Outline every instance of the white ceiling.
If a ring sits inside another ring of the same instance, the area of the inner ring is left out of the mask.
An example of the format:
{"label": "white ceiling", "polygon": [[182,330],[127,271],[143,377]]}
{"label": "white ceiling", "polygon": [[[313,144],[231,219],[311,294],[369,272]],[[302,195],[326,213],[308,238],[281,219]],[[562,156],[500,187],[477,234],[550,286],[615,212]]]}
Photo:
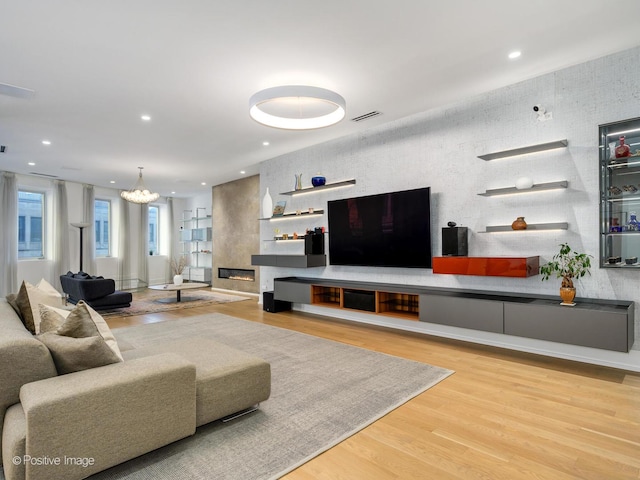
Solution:
{"label": "white ceiling", "polygon": [[[144,166],[145,184],[163,195],[190,196],[241,176],[258,173],[258,162],[309,146],[640,44],[640,1],[634,0],[321,0],[2,0],[0,35],[0,82],[36,90],[32,99],[0,94],[0,144],[8,147],[0,157],[0,170],[51,175],[68,180],[124,189],[130,188],[136,180],[138,166]],[[286,84],[307,84],[335,90],[347,100],[347,118],[337,125],[314,131],[282,131],[257,124],[248,116],[249,97],[260,89]],[[349,119],[377,109],[382,115],[357,124]],[[507,59],[508,52],[521,49],[522,57],[514,62]],[[153,116],[150,122],[140,121],[142,113]]]}

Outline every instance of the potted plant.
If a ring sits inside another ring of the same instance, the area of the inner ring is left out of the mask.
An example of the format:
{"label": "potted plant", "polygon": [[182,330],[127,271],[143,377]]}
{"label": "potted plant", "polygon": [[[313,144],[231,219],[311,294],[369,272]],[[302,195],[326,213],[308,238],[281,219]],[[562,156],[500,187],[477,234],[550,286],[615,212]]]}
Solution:
{"label": "potted plant", "polygon": [[566,243],[562,243],[560,247],[559,253],[555,254],[550,262],[548,262],[540,267],[540,272],[543,276],[542,281],[548,280],[555,272],[556,278],[562,278],[562,282],[560,290],[560,296],[562,299],[562,305],[575,305],[573,302],[576,292],[573,282],[573,278],[580,278],[590,273],[591,259],[593,256],[575,251]]}
{"label": "potted plant", "polygon": [[184,256],[180,256],[177,260],[175,258],[171,259],[170,264],[172,271],[174,275],[173,280],[174,285],[180,285],[183,283],[183,279],[182,274],[186,265],[186,259]]}

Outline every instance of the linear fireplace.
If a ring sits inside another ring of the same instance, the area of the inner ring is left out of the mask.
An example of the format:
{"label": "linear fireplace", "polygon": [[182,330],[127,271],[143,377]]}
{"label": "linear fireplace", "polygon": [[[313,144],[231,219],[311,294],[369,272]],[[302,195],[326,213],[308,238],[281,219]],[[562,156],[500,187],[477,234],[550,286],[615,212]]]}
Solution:
{"label": "linear fireplace", "polygon": [[255,270],[251,269],[227,268],[218,268],[218,278],[223,279],[237,280],[244,281],[248,281],[252,282],[255,281]]}

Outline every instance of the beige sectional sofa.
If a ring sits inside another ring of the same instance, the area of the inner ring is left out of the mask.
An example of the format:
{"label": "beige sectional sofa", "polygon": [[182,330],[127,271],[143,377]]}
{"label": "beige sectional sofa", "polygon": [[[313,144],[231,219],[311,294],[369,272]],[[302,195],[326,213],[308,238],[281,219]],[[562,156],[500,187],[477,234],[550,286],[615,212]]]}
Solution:
{"label": "beige sectional sofa", "polygon": [[[6,480],[81,479],[195,433],[196,427],[246,409],[266,400],[270,394],[270,365],[264,360],[210,340],[199,338],[185,338],[159,345],[122,351],[123,361],[59,376],[48,347],[26,329],[17,313],[5,300],[0,299],[0,417],[2,464]],[[118,341],[126,343],[126,328],[118,331]]]}

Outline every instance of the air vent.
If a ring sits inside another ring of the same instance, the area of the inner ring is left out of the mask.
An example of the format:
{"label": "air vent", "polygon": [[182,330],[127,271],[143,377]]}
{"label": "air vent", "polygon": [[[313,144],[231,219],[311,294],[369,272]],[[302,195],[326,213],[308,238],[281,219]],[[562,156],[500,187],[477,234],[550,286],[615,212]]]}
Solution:
{"label": "air vent", "polygon": [[379,115],[382,113],[378,111],[373,111],[368,113],[367,113],[351,119],[352,121],[357,122],[363,121]]}
{"label": "air vent", "polygon": [[6,146],[2,145],[0,145],[0,153],[5,153],[6,150]]}
{"label": "air vent", "polygon": [[50,178],[60,178],[56,175],[53,175],[41,173],[35,172],[29,172],[29,174],[37,176],[45,177]]}

